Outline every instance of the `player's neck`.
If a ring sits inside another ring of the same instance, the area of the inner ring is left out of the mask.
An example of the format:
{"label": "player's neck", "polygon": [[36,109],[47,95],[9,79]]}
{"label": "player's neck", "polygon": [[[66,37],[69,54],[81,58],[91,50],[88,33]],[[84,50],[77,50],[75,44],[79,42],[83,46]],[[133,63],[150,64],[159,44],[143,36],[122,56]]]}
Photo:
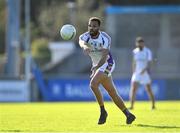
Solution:
{"label": "player's neck", "polygon": [[93,36],[91,34],[91,38],[94,39],[98,38],[98,37],[100,33],[99,31],[97,34]]}
{"label": "player's neck", "polygon": [[139,49],[141,52],[144,48],[145,47],[139,47]]}

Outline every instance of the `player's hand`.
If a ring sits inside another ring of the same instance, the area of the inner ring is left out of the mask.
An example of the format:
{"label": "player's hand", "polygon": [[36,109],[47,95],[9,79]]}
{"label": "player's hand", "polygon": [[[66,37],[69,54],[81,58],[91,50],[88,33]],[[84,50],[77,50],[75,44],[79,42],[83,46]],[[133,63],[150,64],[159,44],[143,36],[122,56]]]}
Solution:
{"label": "player's hand", "polygon": [[90,79],[93,77],[96,72],[96,70],[99,68],[96,66],[91,68],[91,72],[92,72],[90,76]]}
{"label": "player's hand", "polygon": [[145,73],[146,69],[143,69],[140,74],[141,74],[141,75]]}
{"label": "player's hand", "polygon": [[93,75],[94,77],[95,72],[93,70],[90,76],[90,79],[92,79]]}
{"label": "player's hand", "polygon": [[91,68],[91,71],[96,71],[98,68],[98,66],[95,66]]}

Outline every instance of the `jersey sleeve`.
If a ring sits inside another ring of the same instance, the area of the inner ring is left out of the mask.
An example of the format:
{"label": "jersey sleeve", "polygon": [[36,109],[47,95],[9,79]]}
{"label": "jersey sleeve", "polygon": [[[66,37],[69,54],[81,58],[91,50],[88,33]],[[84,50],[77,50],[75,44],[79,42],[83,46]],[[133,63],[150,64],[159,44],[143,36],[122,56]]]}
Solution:
{"label": "jersey sleeve", "polygon": [[137,49],[132,50],[132,59],[135,60],[135,56],[136,50]]}
{"label": "jersey sleeve", "polygon": [[111,38],[106,32],[102,32],[103,48],[105,49],[109,49],[111,45]]}
{"label": "jersey sleeve", "polygon": [[90,38],[87,34],[88,33],[85,33],[79,36],[79,41],[85,41],[87,44]]}

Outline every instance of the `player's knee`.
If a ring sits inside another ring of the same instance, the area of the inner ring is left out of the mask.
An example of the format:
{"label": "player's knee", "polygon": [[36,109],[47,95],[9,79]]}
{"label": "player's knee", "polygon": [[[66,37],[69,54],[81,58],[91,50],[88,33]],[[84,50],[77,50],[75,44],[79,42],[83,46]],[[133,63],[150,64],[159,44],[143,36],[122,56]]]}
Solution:
{"label": "player's knee", "polygon": [[94,80],[93,79],[90,83],[90,85],[91,89],[95,89],[98,88],[99,85],[98,82],[97,82]]}
{"label": "player's knee", "polygon": [[133,87],[132,92],[135,93],[137,89],[135,87],[134,89]]}
{"label": "player's knee", "polygon": [[110,96],[115,95],[117,94],[115,90],[111,89],[110,90],[109,88],[108,93]]}
{"label": "player's knee", "polygon": [[152,94],[152,90],[150,88],[146,88],[146,91],[150,94]]}
{"label": "player's knee", "polygon": [[137,91],[137,87],[131,87],[131,92],[135,93]]}
{"label": "player's knee", "polygon": [[151,92],[151,86],[150,85],[146,85],[146,90],[150,92]]}

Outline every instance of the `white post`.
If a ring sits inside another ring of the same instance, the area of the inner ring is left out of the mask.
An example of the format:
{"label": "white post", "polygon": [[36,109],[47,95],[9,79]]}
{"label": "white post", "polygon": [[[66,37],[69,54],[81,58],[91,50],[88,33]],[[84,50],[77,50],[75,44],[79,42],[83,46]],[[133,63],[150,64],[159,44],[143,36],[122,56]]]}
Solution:
{"label": "white post", "polygon": [[5,69],[6,73],[7,76],[14,77],[19,77],[20,71],[20,57],[19,53],[20,47],[20,36],[19,32],[20,26],[20,0],[7,0],[7,20],[6,37],[6,43],[7,61],[7,65]]}

